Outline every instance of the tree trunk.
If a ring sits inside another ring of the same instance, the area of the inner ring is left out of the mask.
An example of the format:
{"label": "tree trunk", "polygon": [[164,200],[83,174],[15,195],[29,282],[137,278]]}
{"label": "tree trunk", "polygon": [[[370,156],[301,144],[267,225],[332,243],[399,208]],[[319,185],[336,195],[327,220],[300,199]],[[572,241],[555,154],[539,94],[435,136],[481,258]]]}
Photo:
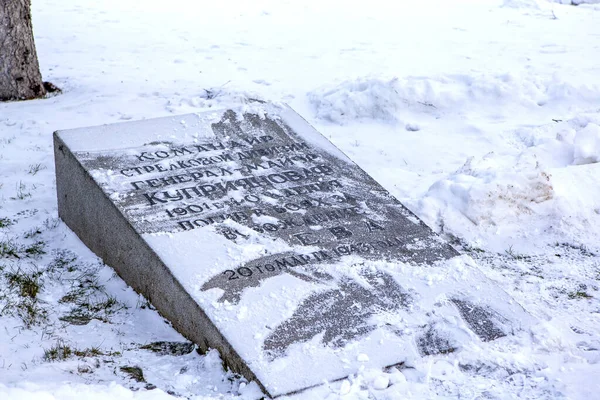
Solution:
{"label": "tree trunk", "polygon": [[41,75],[34,42],[31,15],[31,0],[0,0],[0,101],[7,100],[21,100],[37,98],[46,94]]}

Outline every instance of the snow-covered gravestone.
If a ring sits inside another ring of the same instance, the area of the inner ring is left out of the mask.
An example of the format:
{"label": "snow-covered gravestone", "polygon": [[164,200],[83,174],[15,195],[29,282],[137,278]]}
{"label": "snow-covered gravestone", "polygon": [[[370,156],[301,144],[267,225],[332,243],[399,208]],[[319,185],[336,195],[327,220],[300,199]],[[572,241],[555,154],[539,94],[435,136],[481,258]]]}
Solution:
{"label": "snow-covered gravestone", "polygon": [[530,318],[507,294],[490,283],[467,257],[461,256],[289,107],[259,104],[243,108],[55,132],[55,150],[59,215],[92,251],[117,270],[126,282],[146,297],[180,332],[203,348],[217,348],[230,368],[259,383],[268,396],[274,397],[346,377],[364,366],[382,368],[425,355],[455,351],[471,342],[494,340],[512,333]]}

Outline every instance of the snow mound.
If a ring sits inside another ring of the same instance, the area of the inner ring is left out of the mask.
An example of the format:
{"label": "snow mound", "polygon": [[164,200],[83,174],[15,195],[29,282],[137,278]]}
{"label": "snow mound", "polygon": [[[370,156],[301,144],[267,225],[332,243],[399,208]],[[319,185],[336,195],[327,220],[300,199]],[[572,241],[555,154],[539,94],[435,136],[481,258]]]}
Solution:
{"label": "snow mound", "polygon": [[540,9],[540,5],[538,0],[504,0],[502,7],[511,8],[529,8],[533,9],[538,10]]}
{"label": "snow mound", "polygon": [[569,5],[594,4],[600,4],[600,0],[550,0],[551,2]]}
{"label": "snow mound", "polygon": [[[533,157],[524,157],[515,160],[517,165],[502,167],[503,162],[510,165],[512,161],[503,160],[494,153],[489,154],[478,160],[470,158],[463,167],[447,178],[439,181],[431,186],[426,197],[423,201],[423,209],[432,208],[434,202],[437,208],[449,208],[475,225],[490,226],[502,225],[506,221],[514,221],[520,219],[524,215],[535,213],[544,202],[554,197],[554,191],[550,179],[550,175],[538,165]],[[445,221],[435,221],[437,225],[449,223]],[[450,220],[456,220],[455,216]]]}
{"label": "snow mound", "polygon": [[355,121],[372,121],[392,123],[402,122],[402,114],[409,111],[429,113],[439,117],[449,113],[458,114],[466,114],[492,107],[497,114],[507,114],[517,111],[556,108],[563,111],[582,104],[589,106],[600,102],[600,86],[576,86],[555,76],[550,78],[532,75],[502,74],[500,75],[446,75],[433,78],[417,77],[395,78],[359,78],[321,87],[308,93],[308,99],[314,109],[317,118],[342,125]]}
{"label": "snow mound", "polygon": [[343,124],[349,121],[367,119],[392,122],[396,121],[398,112],[404,105],[404,100],[399,92],[400,87],[398,78],[393,78],[388,80],[376,78],[361,78],[351,81],[346,81],[332,87],[325,87],[309,93],[309,100],[316,109],[317,118],[328,120],[339,124]]}
{"label": "snow mound", "polygon": [[573,146],[574,144],[574,164],[582,164],[595,163],[600,161],[600,126],[595,124],[590,123],[583,129],[578,132],[575,136]]}
{"label": "snow mound", "polygon": [[600,126],[588,118],[581,117],[571,120],[531,129],[529,137],[523,132],[517,132],[528,147],[516,155],[490,153],[480,158],[471,158],[457,171],[433,184],[418,205],[418,213],[430,226],[471,243],[483,243],[492,246],[494,241],[516,241],[520,238],[531,237],[550,243],[559,237],[594,246],[598,244],[587,243],[587,239],[599,231],[600,221],[600,188],[595,177],[600,170]]}
{"label": "snow mound", "polygon": [[265,102],[265,98],[257,93],[221,86],[203,89],[198,95],[190,96],[184,96],[178,95],[168,99],[166,109],[173,113],[185,113],[196,112],[207,109],[214,108],[218,109],[236,107],[242,105]]}
{"label": "snow mound", "polygon": [[576,5],[574,6],[585,4],[600,4],[600,0],[504,0],[502,6],[502,7],[509,8],[522,9],[520,8],[538,10],[548,7],[548,3],[556,3],[566,5]]}

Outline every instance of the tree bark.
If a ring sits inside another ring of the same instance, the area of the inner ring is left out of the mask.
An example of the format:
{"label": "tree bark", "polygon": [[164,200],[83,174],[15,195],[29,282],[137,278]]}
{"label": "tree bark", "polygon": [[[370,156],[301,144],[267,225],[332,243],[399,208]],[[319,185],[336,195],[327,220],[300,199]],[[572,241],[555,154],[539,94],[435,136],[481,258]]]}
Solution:
{"label": "tree bark", "polygon": [[0,0],[0,101],[7,100],[23,100],[37,98],[45,95],[46,91],[43,84],[34,42],[31,15],[31,0]]}

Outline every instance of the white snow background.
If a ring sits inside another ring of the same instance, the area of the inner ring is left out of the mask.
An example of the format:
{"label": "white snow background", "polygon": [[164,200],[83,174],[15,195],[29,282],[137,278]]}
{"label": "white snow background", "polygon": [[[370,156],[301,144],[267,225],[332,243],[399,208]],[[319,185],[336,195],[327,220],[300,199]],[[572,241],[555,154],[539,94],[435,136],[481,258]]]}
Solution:
{"label": "white snow background", "polygon": [[[55,130],[202,111],[239,105],[253,98],[287,103],[455,247],[475,259],[483,273],[539,320],[527,335],[503,338],[446,355],[429,356],[389,371],[368,370],[295,397],[301,399],[600,399],[600,4],[597,0],[415,1],[283,1],[33,0],[33,24],[43,77],[64,90],[62,94],[35,101],[0,103],[0,399],[111,399],[259,399],[262,395],[257,385],[224,370],[218,352],[175,354],[141,348],[158,341],[185,342],[149,305],[88,250],[57,217],[52,139]],[[136,381],[130,372],[136,367],[143,371],[144,381]]]}

